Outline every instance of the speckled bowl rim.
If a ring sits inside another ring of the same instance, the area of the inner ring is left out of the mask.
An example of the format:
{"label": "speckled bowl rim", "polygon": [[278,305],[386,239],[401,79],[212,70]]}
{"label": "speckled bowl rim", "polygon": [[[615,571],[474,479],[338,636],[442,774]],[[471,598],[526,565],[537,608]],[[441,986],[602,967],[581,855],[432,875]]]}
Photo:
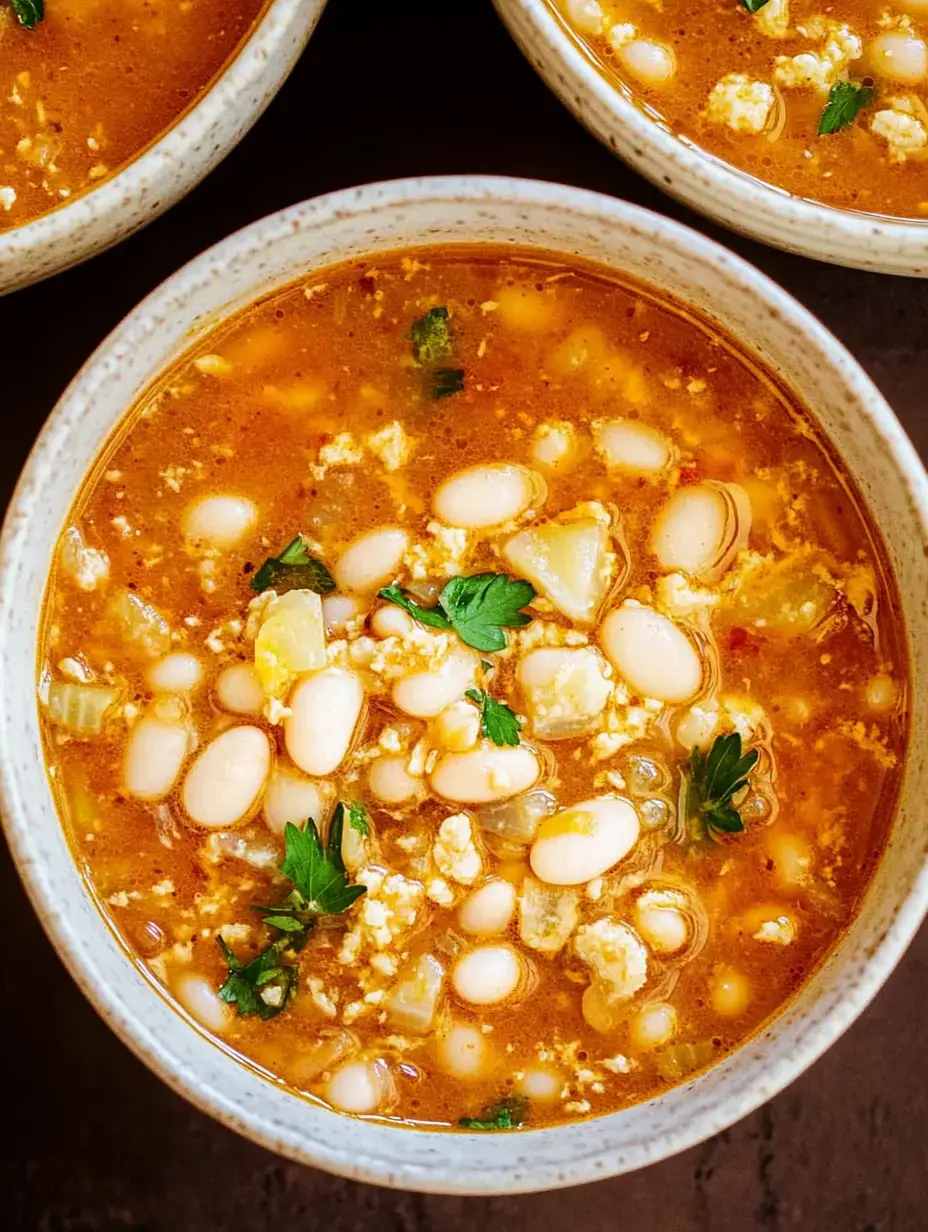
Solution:
{"label": "speckled bowl rim", "polygon": [[[473,242],[483,212],[507,211],[507,228],[539,211],[547,224],[573,227],[577,235],[596,225],[659,248],[668,261],[688,260],[720,272],[729,296],[744,293],[748,304],[800,334],[838,380],[843,393],[880,441],[922,543],[928,542],[928,476],[889,407],[853,358],[807,311],[752,266],[695,232],[642,208],[572,187],[492,177],[451,177],[390,182],[329,194],[263,219],[210,249],[170,278],[135,309],[88,360],[46,423],[24,468],[0,536],[0,807],[13,857],[41,922],[69,971],[98,1012],[137,1056],[177,1092],[223,1123],[284,1156],[356,1180],[427,1192],[490,1195],[545,1190],[601,1179],[651,1164],[720,1132],[784,1088],[824,1052],[865,1008],[898,961],[928,910],[928,855],[906,863],[903,876],[881,888],[879,927],[866,934],[865,961],[858,953],[833,994],[829,982],[842,948],[814,979],[813,1007],[804,1017],[787,1010],[761,1033],[702,1076],[638,1107],[582,1123],[507,1135],[433,1133],[357,1120],[306,1103],[242,1064],[196,1029],[138,972],[97,909],[71,916],[60,907],[64,896],[88,895],[73,859],[51,869],[46,855],[62,848],[60,825],[55,817],[39,825],[35,800],[50,794],[35,739],[23,733],[22,693],[11,693],[10,668],[17,638],[35,643],[34,612],[22,618],[22,582],[30,565],[44,576],[46,565],[30,546],[30,526],[59,473],[56,464],[80,430],[81,410],[104,387],[108,374],[169,319],[202,332],[189,302],[230,268],[246,269],[249,287],[267,288],[268,251],[349,218],[362,238],[357,252],[379,251],[374,237],[388,225],[427,207],[461,221],[460,242]],[[421,243],[434,242],[443,228],[422,226]],[[101,971],[119,959],[118,980],[109,985]],[[637,1134],[629,1145],[625,1131],[633,1116]],[[222,308],[199,321],[222,319]],[[128,1006],[144,1002],[143,1015]]]}
{"label": "speckled bowl rim", "polygon": [[[170,127],[112,177],[24,225],[0,233],[0,294],[11,292],[74,266],[117,243],[156,218],[190,191],[225,157],[262,114],[295,65],[326,4],[326,0],[270,0],[255,27],[196,102],[173,121]],[[217,121],[227,126],[221,139],[215,145],[207,139]],[[138,216],[131,212],[145,197]]]}
{"label": "speckled bowl rim", "polygon": [[545,0],[493,0],[496,9],[528,59],[558,97],[592,133],[656,186],[693,209],[744,235],[790,252],[849,267],[904,276],[928,277],[928,220],[897,218],[837,208],[803,198],[760,180],[674,134],[629,99],[597,69],[590,55]]}

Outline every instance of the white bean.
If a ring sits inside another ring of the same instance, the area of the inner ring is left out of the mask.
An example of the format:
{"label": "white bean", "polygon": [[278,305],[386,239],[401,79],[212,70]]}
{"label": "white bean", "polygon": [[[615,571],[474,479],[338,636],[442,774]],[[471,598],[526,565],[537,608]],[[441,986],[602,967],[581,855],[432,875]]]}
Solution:
{"label": "white bean", "polygon": [[524,967],[520,957],[512,947],[505,945],[489,945],[476,948],[466,953],[457,961],[452,974],[452,983],[455,991],[462,1000],[474,1005],[488,1005],[497,1004],[507,999],[515,993],[523,979]]}
{"label": "white bean", "polygon": [[278,764],[270,777],[263,800],[263,815],[270,830],[282,835],[288,821],[301,827],[311,817],[321,829],[322,822],[328,811],[332,793],[328,784],[320,783],[284,766]]}
{"label": "white bean", "polygon": [[535,754],[525,746],[507,747],[484,746],[465,753],[443,755],[437,760],[430,777],[430,784],[434,792],[445,799],[460,803],[480,804],[501,800],[528,790],[540,776],[541,766]]}
{"label": "white bean", "polygon": [[601,32],[604,20],[604,13],[599,0],[567,0],[566,8],[568,21],[577,32],[587,34],[597,34]]}
{"label": "white bean", "polygon": [[463,1080],[472,1080],[483,1076],[488,1068],[490,1060],[490,1050],[486,1038],[478,1028],[466,1023],[456,1023],[438,1040],[437,1049],[439,1063],[443,1069],[454,1077]]}
{"label": "white bean", "polygon": [[328,1102],[341,1111],[360,1115],[374,1113],[381,1107],[389,1092],[391,1084],[388,1067],[383,1060],[368,1061],[352,1061],[342,1066],[334,1072],[325,1087],[324,1096]]}
{"label": "white bean", "polygon": [[334,568],[334,577],[340,589],[362,593],[371,592],[394,581],[408,547],[408,535],[403,529],[391,527],[371,530],[356,538],[341,555]]}
{"label": "white bean", "polygon": [[304,678],[295,688],[290,699],[291,715],[285,720],[284,729],[287,749],[294,763],[308,774],[323,778],[336,770],[347,754],[364,705],[364,691],[359,677],[353,672],[331,667]]}
{"label": "white bean", "polygon": [[897,686],[892,677],[883,673],[875,675],[868,680],[865,690],[865,700],[868,707],[876,711],[886,711],[891,709],[895,706],[897,699]]}
{"label": "white bean", "polygon": [[735,552],[747,542],[751,521],[751,507],[748,495],[739,485],[708,483],[678,489],[666,504],[655,522],[651,537],[651,549],[664,571],[683,571],[701,579],[711,580],[719,576],[729,564]]}
{"label": "white bean", "polygon": [[671,954],[681,950],[687,943],[689,936],[689,926],[683,910],[683,897],[672,891],[648,891],[637,900],[634,910],[634,924],[640,936],[657,954]]}
{"label": "white bean", "polygon": [[136,722],[130,733],[123,764],[123,780],[127,793],[135,798],[145,800],[159,800],[168,795],[175,785],[189,748],[190,733],[185,725],[165,722],[153,716],[144,716]]}
{"label": "white bean", "polygon": [[370,790],[381,802],[391,805],[399,805],[416,798],[423,791],[423,780],[409,774],[407,767],[407,757],[399,755],[377,757],[371,764],[368,774],[368,785]]}
{"label": "white bean", "polygon": [[451,652],[437,671],[415,671],[397,680],[392,688],[392,699],[395,706],[406,714],[418,718],[432,718],[463,696],[466,690],[473,685],[478,665],[478,655],[464,647],[458,647]]}
{"label": "white bean", "polygon": [[458,920],[462,930],[470,935],[487,936],[505,931],[511,922],[516,906],[516,890],[512,884],[502,879],[494,879],[487,882],[468,896],[459,909]]}
{"label": "white bean", "polygon": [[433,498],[433,509],[437,517],[447,525],[469,529],[479,529],[503,524],[517,517],[533,504],[537,508],[544,500],[544,482],[542,478],[521,465],[501,463],[474,467],[451,476],[440,485]]}
{"label": "white bean", "polygon": [[663,1046],[673,1039],[677,1030],[677,1012],[671,1004],[662,1002],[655,1002],[641,1007],[629,1020],[629,1033],[632,1044],[643,1051],[649,1051]]}
{"label": "white bean", "polygon": [[670,619],[643,605],[627,603],[607,616],[600,630],[600,640],[607,656],[631,687],[643,696],[670,702],[684,702],[693,697],[700,689],[703,677],[701,660],[693,642]]}
{"label": "white bean", "polygon": [[656,430],[646,425],[634,421],[619,419],[598,425],[595,434],[596,449],[610,468],[620,469],[640,474],[653,474],[666,469],[673,459],[674,453],[666,439]]}
{"label": "white bean", "polygon": [[875,74],[912,85],[922,82],[928,75],[928,47],[922,39],[901,31],[891,31],[877,36],[870,45],[869,62]]}
{"label": "white bean", "polygon": [[183,783],[182,800],[186,812],[195,823],[211,828],[220,828],[233,825],[248,817],[262,792],[270,770],[271,756],[268,738],[261,729],[250,726],[236,726],[226,730],[208,744],[191,767]]}
{"label": "white bean", "polygon": [[551,885],[567,886],[581,884],[603,875],[628,854],[637,841],[640,827],[637,812],[630,802],[617,796],[607,795],[584,801],[543,820],[530,852],[530,862],[533,871],[539,879]]}
{"label": "white bean", "polygon": [[186,508],[181,521],[182,532],[189,545],[195,549],[229,549],[235,546],[243,539],[256,523],[259,512],[253,502],[243,497],[224,495],[202,498]]}
{"label": "white bean", "polygon": [[224,709],[234,714],[261,715],[265,702],[265,695],[255,668],[252,663],[237,663],[228,666],[219,673],[215,683],[215,689],[217,700]]}
{"label": "white bean", "polygon": [[168,654],[148,668],[147,678],[150,686],[155,692],[178,693],[189,692],[196,688],[202,679],[203,671],[201,663],[194,655],[179,651]]}
{"label": "white bean", "polygon": [[345,632],[348,626],[362,616],[365,610],[365,606],[362,600],[353,596],[331,594],[322,598],[322,611],[326,634],[330,636],[334,634]]}
{"label": "white bean", "polygon": [[175,997],[185,1010],[204,1027],[217,1033],[222,1031],[230,1024],[232,1017],[230,1006],[219,998],[213,986],[206,977],[191,971],[185,971],[172,981],[172,989]]}
{"label": "white bean", "polygon": [[710,980],[710,1003],[717,1014],[724,1017],[737,1017],[744,1013],[750,1000],[751,992],[749,982],[739,971],[726,966],[720,966],[715,969]]}
{"label": "white bean", "polygon": [[633,39],[620,47],[617,58],[629,74],[645,85],[655,86],[665,84],[675,75],[675,59],[672,51],[662,44],[642,39]]}
{"label": "white bean", "polygon": [[371,620],[371,629],[375,636],[380,638],[397,637],[404,639],[408,637],[416,627],[416,623],[412,617],[395,604],[387,603],[374,611]]}
{"label": "white bean", "polygon": [[551,1103],[560,1099],[564,1081],[563,1076],[555,1070],[539,1067],[524,1071],[516,1086],[518,1093],[527,1098],[536,1102]]}

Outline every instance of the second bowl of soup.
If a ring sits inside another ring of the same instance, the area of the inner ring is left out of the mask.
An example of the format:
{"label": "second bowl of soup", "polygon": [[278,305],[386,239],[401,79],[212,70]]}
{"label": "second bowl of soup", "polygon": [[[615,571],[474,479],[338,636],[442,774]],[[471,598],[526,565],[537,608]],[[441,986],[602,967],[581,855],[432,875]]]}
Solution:
{"label": "second bowl of soup", "polygon": [[[29,642],[41,609],[35,705],[5,723],[42,811],[39,854],[18,769],[5,782],[15,848],[40,903],[49,875],[74,906],[51,930],[93,998],[154,1067],[194,1099],[282,1151],[369,1180],[466,1192],[548,1187],[638,1165],[722,1127],[787,1081],[831,1040],[886,974],[924,908],[917,826],[907,804],[921,770],[909,721],[923,668],[904,623],[923,575],[920,469],[873,388],[834,342],[758,275],[668,222],[585,193],[503,181],[394,185],[312,203],[254,227],[177,276],[94,359],[47,429],[6,534],[5,592],[35,604],[6,637]],[[69,481],[37,531],[17,515],[62,482]],[[881,500],[902,520],[888,537]]]}
{"label": "second bowl of soup", "polygon": [[751,236],[812,257],[886,272],[925,275],[928,213],[928,47],[923,36],[924,5],[915,0],[881,6],[854,2],[837,13],[810,0],[744,0],[721,6],[706,0],[688,6],[684,22],[674,10],[640,0],[496,0],[498,9],[530,59],[577,116],[633,166],[686,203]]}

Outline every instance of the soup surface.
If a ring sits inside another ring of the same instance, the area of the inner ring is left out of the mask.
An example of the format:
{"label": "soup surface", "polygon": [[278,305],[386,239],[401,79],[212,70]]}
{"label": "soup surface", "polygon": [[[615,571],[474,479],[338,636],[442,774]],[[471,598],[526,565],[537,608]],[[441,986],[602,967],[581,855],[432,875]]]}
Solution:
{"label": "soup surface", "polygon": [[[43,18],[37,19],[39,0],[0,0],[0,231],[19,226],[60,205],[115,173],[173,124],[207,86],[250,32],[266,0],[226,0],[220,5],[207,5],[198,0],[129,0],[116,6],[97,0],[48,0]],[[16,15],[35,24],[29,29]]]}
{"label": "soup surface", "polygon": [[928,10],[925,0],[847,0],[837,7],[806,0],[693,0],[684,13],[655,0],[550,0],[574,32],[587,44],[603,71],[676,132],[746,172],[796,194],[842,208],[917,218],[928,216],[928,50],[922,30]]}
{"label": "soup surface", "polygon": [[330,268],[259,303],[196,344],[139,402],[79,496],[49,585],[38,685],[50,775],[82,870],[126,947],[197,1022],[281,1082],[344,1111],[467,1128],[535,1126],[604,1113],[653,1095],[719,1059],[783,1006],[845,930],[881,851],[893,808],[905,738],[907,676],[893,586],[855,497],[805,413],[730,343],[641,286],[544,254],[469,247],[418,251]]}

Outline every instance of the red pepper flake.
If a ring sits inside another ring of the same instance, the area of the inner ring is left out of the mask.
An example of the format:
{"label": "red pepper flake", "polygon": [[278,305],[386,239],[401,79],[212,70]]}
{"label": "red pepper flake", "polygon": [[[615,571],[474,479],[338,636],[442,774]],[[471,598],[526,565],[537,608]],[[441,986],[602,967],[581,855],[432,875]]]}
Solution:
{"label": "red pepper flake", "polygon": [[760,644],[747,630],[741,627],[734,627],[729,630],[728,641],[728,650],[736,653],[740,652],[752,654],[758,653],[760,649]]}
{"label": "red pepper flake", "polygon": [[700,482],[698,467],[694,464],[681,466],[679,474],[679,482],[680,486],[694,485]]}

